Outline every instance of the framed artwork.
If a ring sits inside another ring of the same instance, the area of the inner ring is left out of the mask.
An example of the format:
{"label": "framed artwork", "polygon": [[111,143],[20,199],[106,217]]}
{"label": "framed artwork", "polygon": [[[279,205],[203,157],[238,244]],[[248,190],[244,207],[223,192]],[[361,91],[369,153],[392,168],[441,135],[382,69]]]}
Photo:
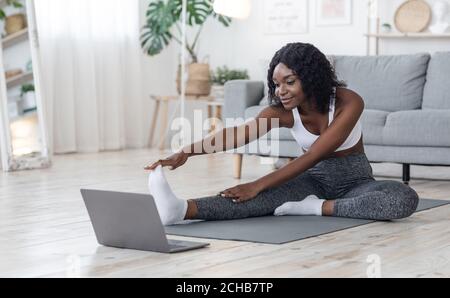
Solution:
{"label": "framed artwork", "polygon": [[269,35],[272,34],[304,34],[308,32],[308,0],[264,0],[264,33]]}
{"label": "framed artwork", "polygon": [[352,0],[315,0],[316,4],[316,25],[319,26],[342,25],[350,25],[352,22]]}

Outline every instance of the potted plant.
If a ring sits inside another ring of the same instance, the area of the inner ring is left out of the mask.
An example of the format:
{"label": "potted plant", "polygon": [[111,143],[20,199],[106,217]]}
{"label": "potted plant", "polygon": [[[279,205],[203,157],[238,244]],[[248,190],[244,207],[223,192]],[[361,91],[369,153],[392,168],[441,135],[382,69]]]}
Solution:
{"label": "potted plant", "polygon": [[211,72],[211,79],[213,91],[214,95],[221,98],[225,95],[223,93],[224,91],[224,86],[228,81],[237,80],[246,80],[250,79],[247,70],[238,70],[230,69],[226,66],[222,66],[224,67],[219,67],[214,71]]}
{"label": "potted plant", "polygon": [[[154,0],[149,5],[146,14],[146,23],[142,30],[141,37],[141,44],[143,49],[148,55],[153,56],[157,55],[174,40],[178,43],[182,45],[181,38],[182,0]],[[190,62],[188,69],[187,95],[208,95],[211,89],[209,64],[199,63],[197,51],[198,41],[205,23],[209,17],[214,18],[227,28],[231,23],[231,19],[217,14],[214,11],[210,0],[187,0],[187,25],[197,32],[193,41],[186,40],[186,49],[190,57]],[[179,85],[180,70],[178,76],[178,90],[180,90]]]}
{"label": "potted plant", "polygon": [[392,25],[388,23],[383,23],[381,26],[382,32],[385,33],[391,33],[392,31]]}
{"label": "potted plant", "polygon": [[24,113],[26,113],[32,111],[36,109],[35,90],[35,86],[32,84],[26,84],[21,86],[21,92],[20,97],[22,98],[21,102],[21,106]]}
{"label": "potted plant", "polygon": [[[13,14],[7,17],[4,8],[0,8],[0,20],[4,20],[6,19],[5,25],[5,29],[8,36],[9,35],[15,33],[25,28],[26,28],[26,23],[25,16],[23,13],[19,13]],[[17,9],[19,8],[23,8],[23,5],[17,0],[6,0],[6,4],[13,7]]]}

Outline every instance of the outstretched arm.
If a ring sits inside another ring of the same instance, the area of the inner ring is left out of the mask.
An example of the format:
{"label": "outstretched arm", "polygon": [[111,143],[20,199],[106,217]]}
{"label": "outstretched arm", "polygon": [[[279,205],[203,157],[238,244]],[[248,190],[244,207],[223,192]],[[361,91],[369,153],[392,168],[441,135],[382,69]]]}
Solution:
{"label": "outstretched arm", "polygon": [[217,133],[207,137],[201,141],[190,145],[181,150],[189,155],[189,157],[194,156],[217,153],[236,149],[244,146],[262,137],[268,133],[273,129],[279,127],[279,123],[281,110],[279,108],[271,107],[267,107],[254,119],[251,120],[242,125],[234,127],[226,128]]}
{"label": "outstretched arm", "polygon": [[282,111],[280,108],[268,107],[261,112],[256,118],[240,126],[227,128],[215,134],[211,135],[199,142],[190,145],[184,148],[180,151],[165,159],[160,160],[146,167],[145,170],[155,170],[158,166],[169,167],[173,170],[184,165],[187,161],[189,157],[207,154],[212,154],[239,148],[248,144],[265,135],[273,129],[278,127],[279,121],[271,121],[274,120],[280,120]]}

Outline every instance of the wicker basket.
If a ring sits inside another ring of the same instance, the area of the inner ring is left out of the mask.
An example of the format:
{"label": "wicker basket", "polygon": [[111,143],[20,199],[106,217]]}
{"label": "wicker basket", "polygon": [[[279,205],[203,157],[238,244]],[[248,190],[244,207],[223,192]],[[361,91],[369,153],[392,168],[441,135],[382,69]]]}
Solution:
{"label": "wicker basket", "polygon": [[5,76],[7,80],[14,77],[21,75],[24,72],[20,69],[11,69],[13,70],[9,70],[5,72]]}
{"label": "wicker basket", "polygon": [[26,19],[24,14],[15,14],[10,16],[6,17],[5,26],[5,30],[8,36],[9,35],[10,35],[20,31],[26,28]]}
{"label": "wicker basket", "polygon": [[[186,89],[186,95],[191,96],[207,96],[211,93],[210,70],[209,64],[202,64],[197,63],[188,65],[188,79]],[[179,93],[181,94],[181,87],[180,80],[181,66],[178,71],[177,82],[177,88]]]}

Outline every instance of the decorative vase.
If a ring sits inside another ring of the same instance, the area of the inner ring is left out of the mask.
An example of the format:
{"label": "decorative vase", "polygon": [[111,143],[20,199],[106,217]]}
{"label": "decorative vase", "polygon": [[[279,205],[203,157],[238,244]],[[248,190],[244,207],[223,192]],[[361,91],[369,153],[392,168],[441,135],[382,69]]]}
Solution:
{"label": "decorative vase", "polygon": [[440,0],[436,2],[435,2],[433,6],[433,18],[435,19],[435,23],[431,26],[429,28],[430,32],[434,33],[435,34],[441,34],[446,32],[450,25],[448,21],[447,20],[448,12],[449,10],[448,3],[449,2]]}
{"label": "decorative vase", "polygon": [[8,36],[9,35],[10,35],[20,31],[26,28],[26,24],[25,15],[23,14],[16,14],[6,17],[5,26],[5,30]]}

